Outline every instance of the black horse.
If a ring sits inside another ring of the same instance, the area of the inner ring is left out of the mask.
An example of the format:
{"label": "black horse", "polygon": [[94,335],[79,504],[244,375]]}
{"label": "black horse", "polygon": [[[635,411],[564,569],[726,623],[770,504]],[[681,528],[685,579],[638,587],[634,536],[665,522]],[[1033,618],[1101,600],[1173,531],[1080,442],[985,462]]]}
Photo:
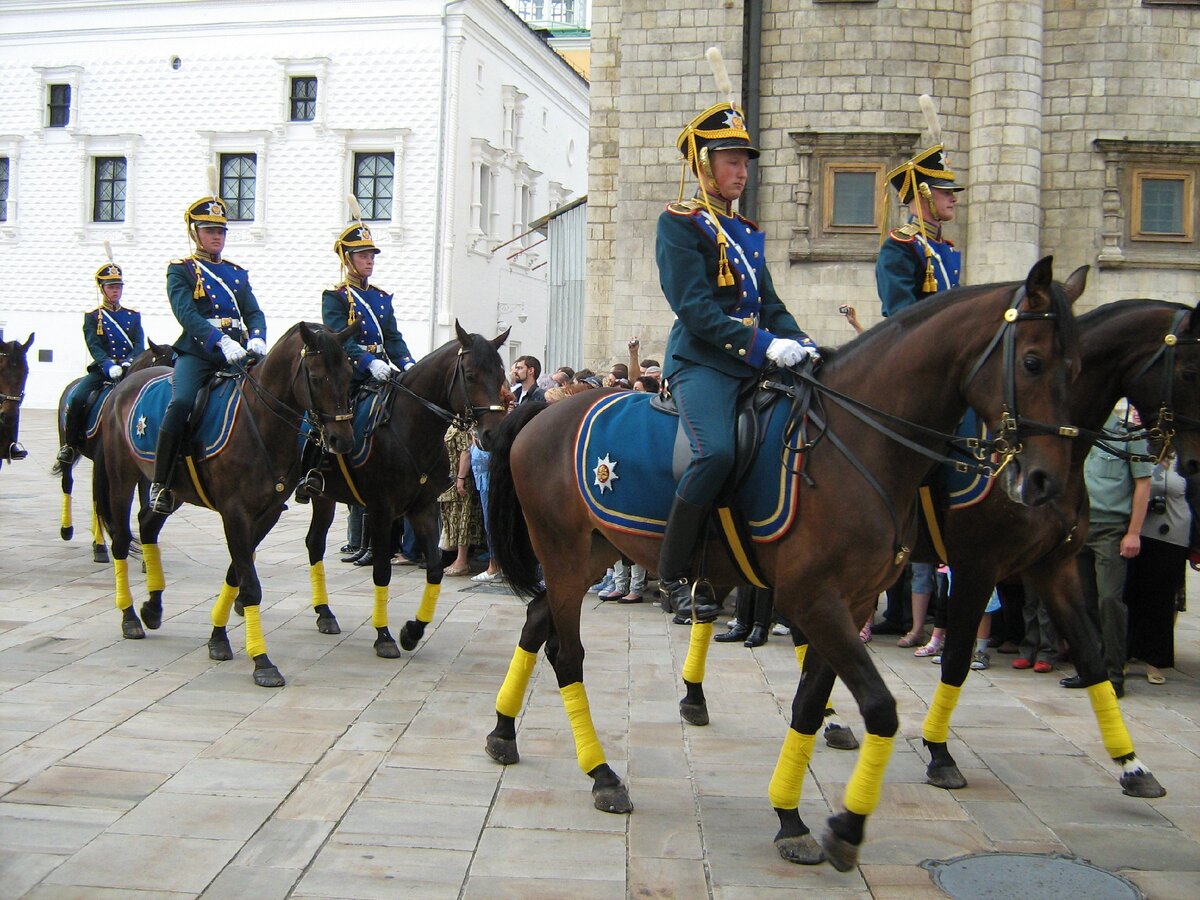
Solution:
{"label": "black horse", "polygon": [[28,373],[27,352],[36,336],[32,333],[23,344],[17,341],[0,342],[0,468],[4,462],[24,459],[27,454],[19,442],[19,428],[20,406],[24,398],[24,391]]}

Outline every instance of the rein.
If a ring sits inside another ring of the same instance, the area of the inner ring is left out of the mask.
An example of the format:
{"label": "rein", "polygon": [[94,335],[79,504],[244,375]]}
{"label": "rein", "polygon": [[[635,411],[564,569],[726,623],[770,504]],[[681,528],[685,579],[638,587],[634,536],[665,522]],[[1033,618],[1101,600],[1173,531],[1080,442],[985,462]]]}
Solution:
{"label": "rein", "polygon": [[[267,389],[255,379],[249,377],[249,369],[240,365],[233,366],[234,376],[239,382],[244,392],[248,386],[261,401],[268,411],[297,434],[301,434],[301,426],[292,422],[308,420],[316,432],[318,441],[324,442],[324,433],[326,424],[353,420],[353,413],[349,410],[326,413],[313,409],[313,391],[310,372],[305,362],[308,355],[319,355],[324,351],[311,349],[306,345],[300,349],[300,363],[293,371],[289,387],[294,387],[302,369],[305,376],[305,388],[308,395],[308,409],[296,409]],[[255,430],[259,443],[263,443],[255,424]]]}
{"label": "rein", "polygon": [[469,431],[477,424],[480,416],[489,412],[502,412],[507,408],[499,404],[487,406],[475,406],[471,404],[463,368],[463,356],[471,350],[460,347],[457,352],[454,372],[452,376],[448,394],[453,395],[455,385],[460,383],[463,401],[463,412],[456,412],[445,409],[413,391],[404,384],[398,375],[391,376],[387,382],[409,397],[415,400],[426,409],[448,424],[452,424],[461,431]]}

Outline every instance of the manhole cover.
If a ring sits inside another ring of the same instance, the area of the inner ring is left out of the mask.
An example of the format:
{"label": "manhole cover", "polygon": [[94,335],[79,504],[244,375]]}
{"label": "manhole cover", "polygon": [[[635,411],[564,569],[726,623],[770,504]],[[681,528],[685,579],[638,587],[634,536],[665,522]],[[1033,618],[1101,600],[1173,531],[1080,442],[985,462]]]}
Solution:
{"label": "manhole cover", "polygon": [[1142,892],[1129,880],[1095,866],[1083,859],[1057,854],[1038,854],[1003,852],[990,852],[965,856],[949,860],[926,860],[920,865],[930,872],[935,885],[956,900],[1028,900],[1032,897],[1081,896],[1093,900],[1145,900]]}

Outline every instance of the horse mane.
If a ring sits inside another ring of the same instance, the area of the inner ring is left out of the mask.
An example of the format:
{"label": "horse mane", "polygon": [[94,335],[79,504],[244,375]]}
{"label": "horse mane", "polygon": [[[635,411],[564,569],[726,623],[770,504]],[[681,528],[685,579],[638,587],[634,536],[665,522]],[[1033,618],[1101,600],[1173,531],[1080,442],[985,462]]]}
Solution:
{"label": "horse mane", "polygon": [[1181,303],[1150,298],[1127,298],[1100,306],[1080,315],[1078,319],[1080,325],[1088,324],[1097,319],[1105,319],[1126,313],[1148,309],[1160,309],[1178,311],[1192,311],[1193,307]]}

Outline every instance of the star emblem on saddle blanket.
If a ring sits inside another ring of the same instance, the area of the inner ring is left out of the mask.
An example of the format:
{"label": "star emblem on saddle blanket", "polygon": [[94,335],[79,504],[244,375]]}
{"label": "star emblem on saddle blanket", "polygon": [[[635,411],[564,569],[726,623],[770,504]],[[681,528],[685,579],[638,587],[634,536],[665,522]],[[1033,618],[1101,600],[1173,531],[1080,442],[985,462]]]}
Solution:
{"label": "star emblem on saddle blanket", "polygon": [[595,486],[599,488],[601,495],[606,490],[613,490],[613,482],[620,477],[615,473],[616,462],[611,460],[607,454],[602,458],[598,458],[597,465],[593,471],[595,478]]}
{"label": "star emblem on saddle blanket", "polygon": [[145,416],[139,416],[135,426],[135,430],[138,437],[142,437],[145,435],[147,428],[147,422]]}

